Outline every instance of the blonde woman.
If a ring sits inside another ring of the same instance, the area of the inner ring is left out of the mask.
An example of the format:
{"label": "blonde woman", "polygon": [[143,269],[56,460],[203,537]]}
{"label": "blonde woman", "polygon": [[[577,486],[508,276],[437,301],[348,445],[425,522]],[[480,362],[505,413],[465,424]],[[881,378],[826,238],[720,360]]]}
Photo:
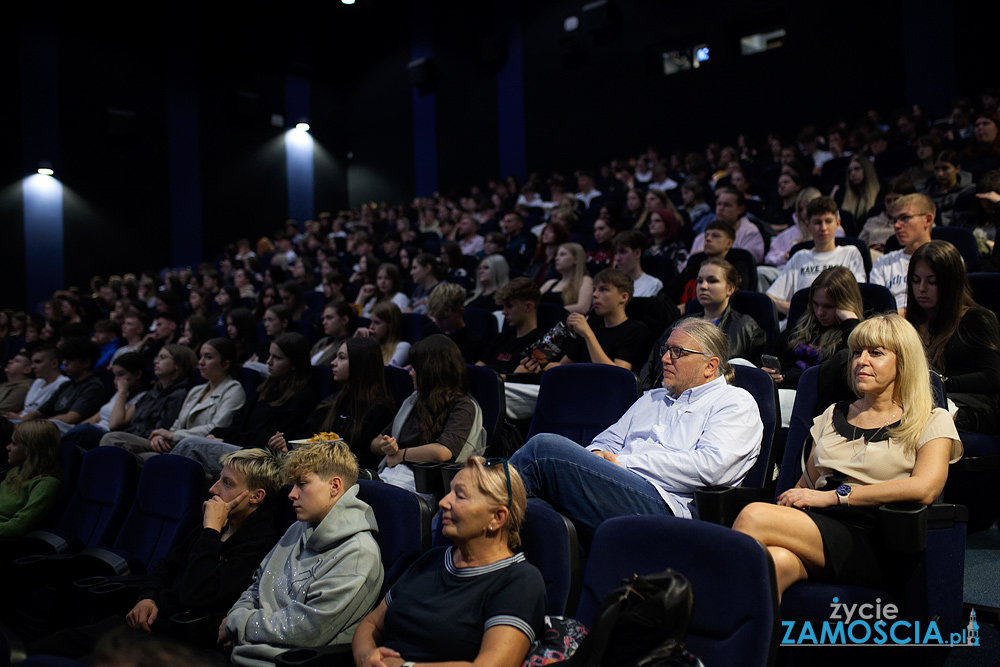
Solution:
{"label": "blonde woman", "polygon": [[432,549],[415,562],[391,588],[382,602],[359,624],[352,641],[355,664],[364,667],[422,664],[487,664],[502,667],[518,667],[544,626],[544,585],[540,573],[517,551],[520,544],[519,530],[526,510],[526,492],[518,472],[504,459],[484,459],[471,457],[453,480],[450,492],[440,501],[443,535],[453,541],[453,546]]}
{"label": "blonde woman", "polygon": [[560,279],[550,279],[541,286],[541,301],[561,305],[569,312],[587,314],[590,310],[593,298],[593,281],[587,273],[585,251],[580,244],[570,242],[560,245],[555,257],[554,266],[560,275]]}
{"label": "blonde woman", "polygon": [[905,319],[895,313],[875,316],[857,326],[849,337],[850,358],[849,379],[858,400],[835,403],[816,418],[809,435],[814,445],[798,484],[778,497],[778,504],[753,503],[742,511],[733,528],[763,542],[774,560],[780,597],[793,583],[804,579],[876,587],[893,586],[894,558],[882,546],[877,509],[880,504],[894,502],[933,503],[944,488],[950,464],[962,457],[962,445],[948,411],[933,406],[926,359],[919,335]]}

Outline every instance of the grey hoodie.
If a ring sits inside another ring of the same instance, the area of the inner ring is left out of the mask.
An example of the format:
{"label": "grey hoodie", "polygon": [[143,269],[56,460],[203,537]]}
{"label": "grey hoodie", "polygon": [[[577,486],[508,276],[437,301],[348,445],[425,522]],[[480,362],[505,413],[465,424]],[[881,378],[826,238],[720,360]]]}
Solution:
{"label": "grey hoodie", "polygon": [[295,647],[313,647],[350,642],[357,625],[376,605],[383,580],[383,570],[378,546],[373,536],[378,530],[372,509],[357,498],[358,488],[357,484],[346,491],[322,522],[316,525],[300,521],[293,524],[264,560],[254,577],[254,582],[230,610],[226,622],[226,630],[238,640],[231,657],[234,664],[257,666],[271,665],[278,654]]}

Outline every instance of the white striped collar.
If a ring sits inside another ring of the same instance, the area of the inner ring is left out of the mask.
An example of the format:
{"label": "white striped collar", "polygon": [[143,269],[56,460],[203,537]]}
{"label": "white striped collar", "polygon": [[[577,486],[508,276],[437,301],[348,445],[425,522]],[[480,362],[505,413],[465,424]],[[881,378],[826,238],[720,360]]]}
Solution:
{"label": "white striped collar", "polygon": [[512,556],[487,565],[459,568],[454,565],[452,553],[455,548],[452,546],[447,549],[444,555],[445,566],[447,571],[454,576],[463,577],[474,577],[503,569],[515,563],[526,561],[523,553],[516,553]]}

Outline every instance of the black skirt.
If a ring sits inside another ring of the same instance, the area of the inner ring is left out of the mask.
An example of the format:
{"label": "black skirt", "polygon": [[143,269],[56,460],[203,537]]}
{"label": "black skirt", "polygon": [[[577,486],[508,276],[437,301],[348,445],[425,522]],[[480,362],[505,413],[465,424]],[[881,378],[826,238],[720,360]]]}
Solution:
{"label": "black skirt", "polygon": [[884,588],[891,583],[889,575],[894,569],[881,539],[877,508],[832,507],[817,509],[807,509],[806,512],[818,527],[822,537],[826,567],[824,572],[814,575],[810,572],[810,579],[832,583]]}

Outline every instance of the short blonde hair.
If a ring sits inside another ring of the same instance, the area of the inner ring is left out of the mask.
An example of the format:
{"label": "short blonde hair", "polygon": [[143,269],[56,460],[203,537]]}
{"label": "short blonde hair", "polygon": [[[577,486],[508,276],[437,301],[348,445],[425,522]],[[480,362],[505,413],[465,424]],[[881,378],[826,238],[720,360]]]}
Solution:
{"label": "short blonde hair", "polygon": [[224,466],[228,466],[244,475],[248,489],[263,489],[268,494],[276,494],[280,489],[283,482],[281,461],[275,454],[268,450],[256,448],[233,451],[220,456],[220,463]]}
{"label": "short blonde hair", "polygon": [[286,458],[282,469],[286,480],[292,482],[304,475],[313,473],[322,478],[340,477],[346,487],[350,487],[356,483],[359,472],[358,462],[356,457],[343,439],[338,441],[307,444],[292,451]]}
{"label": "short blonde hair", "polygon": [[893,205],[894,210],[898,209],[904,206],[912,206],[919,210],[921,214],[928,214],[936,217],[937,207],[933,200],[923,193],[913,193],[900,196]]}
{"label": "short blonde hair", "polygon": [[[513,551],[519,548],[521,541],[519,532],[524,520],[527,500],[525,488],[517,470],[510,463],[485,466],[486,458],[474,456],[466,460],[465,469],[469,471],[476,487],[492,504],[498,507],[508,507],[508,518],[502,530],[506,532],[508,547]],[[506,467],[510,477],[510,497],[507,488],[507,475],[503,468]]]}
{"label": "short blonde hair", "polygon": [[455,283],[442,282],[432,291],[428,298],[427,309],[427,315],[433,319],[442,318],[464,307],[464,303],[466,299],[466,290]]}

